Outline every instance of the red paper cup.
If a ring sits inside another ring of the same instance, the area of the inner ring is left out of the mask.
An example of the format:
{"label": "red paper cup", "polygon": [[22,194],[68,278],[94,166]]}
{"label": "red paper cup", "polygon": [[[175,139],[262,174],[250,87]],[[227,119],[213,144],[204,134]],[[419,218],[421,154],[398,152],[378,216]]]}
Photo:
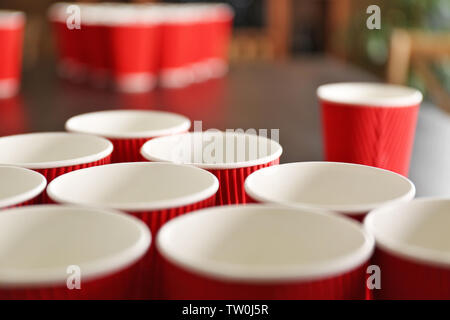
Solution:
{"label": "red paper cup", "polygon": [[[55,3],[48,9],[48,17],[52,25],[53,32],[59,61],[58,62],[58,72],[61,77],[77,82],[85,81],[86,76],[87,60],[86,49],[83,42],[82,28],[77,29],[75,24],[77,21],[73,18],[77,11],[75,8],[80,8],[80,5],[78,5],[67,3]],[[83,8],[88,5],[82,5]]]}
{"label": "red paper cup", "polygon": [[326,161],[332,161],[347,162],[368,165],[390,170],[406,176],[408,175],[410,161],[419,106],[422,100],[422,94],[417,90],[402,86],[372,83],[339,83],[320,86],[317,91],[322,108],[322,119]]}
{"label": "red paper cup", "polygon": [[365,291],[366,266],[374,247],[373,237],[364,231],[361,225],[351,220],[337,215],[308,210],[295,209],[278,206],[247,205],[218,207],[204,210],[175,219],[164,226],[159,233],[156,240],[156,249],[165,261],[163,277],[166,297],[170,299],[222,299],[226,300],[257,299],[364,299]]}
{"label": "red paper cup", "polygon": [[160,161],[189,164],[208,170],[218,178],[220,185],[216,205],[246,203],[246,198],[244,187],[244,182],[248,175],[257,170],[277,164],[282,153],[282,148],[276,141],[260,136],[238,132],[207,131],[182,134],[152,139],[144,144],[141,150],[142,157],[150,161]]}
{"label": "red paper cup", "polygon": [[10,166],[0,166],[0,210],[2,209],[23,206],[38,203],[38,197],[45,189],[47,182],[44,176],[34,171],[23,168]]}
{"label": "red paper cup", "polygon": [[[191,4],[178,6],[179,16],[175,16],[167,22],[168,29],[177,32],[183,35],[180,41],[186,41],[186,39],[191,39],[188,44],[183,45],[187,48],[184,51],[178,50],[173,51],[173,54],[177,54],[180,60],[184,57],[184,63],[180,64],[181,69],[188,70],[192,77],[191,82],[202,82],[215,77],[222,76],[226,73],[227,69],[228,46],[229,38],[224,37],[222,25],[225,19],[232,22],[232,11],[228,5],[220,4]],[[218,46],[226,48],[225,52],[221,52],[220,57],[220,75],[218,67]],[[183,82],[178,86],[176,82],[172,83],[169,78],[166,86],[173,87],[183,86]],[[171,38],[167,39],[170,45]],[[175,37],[175,41],[179,38]],[[163,84],[165,83],[163,76]],[[229,27],[228,31],[232,30]],[[225,11],[227,14],[225,18]]]}
{"label": "red paper cup", "polygon": [[162,87],[177,88],[185,87],[194,82],[200,82],[222,76],[228,71],[228,48],[233,17],[233,12],[230,6],[222,4],[184,4],[180,5],[164,6],[166,12],[163,27],[162,58],[161,65],[161,83]]}
{"label": "red paper cup", "polygon": [[12,97],[19,91],[21,74],[22,50],[23,37],[25,22],[25,17],[24,12],[4,10],[0,10],[0,99]]}
{"label": "red paper cup", "polygon": [[66,24],[67,16],[66,11],[69,4],[63,3],[55,3],[49,7],[48,12],[48,18],[52,26],[54,39],[55,44],[58,58],[58,72],[61,77],[65,77],[69,78],[70,71],[73,67],[74,62],[72,56],[73,54],[70,47],[71,43],[67,33],[68,33],[68,29]]}
{"label": "red paper cup", "polygon": [[143,160],[140,154],[140,149],[145,142],[156,137],[181,133],[188,131],[191,124],[190,120],[184,116],[173,113],[158,111],[134,110],[112,110],[89,113],[80,115],[70,118],[66,123],[66,131],[93,134],[107,138],[114,144],[114,151],[112,157],[112,162],[131,162]]}
{"label": "red paper cup", "polygon": [[209,37],[211,10],[212,5],[206,4],[190,4],[189,7],[196,13],[196,18],[190,23],[186,25],[192,34],[192,42],[194,45],[190,44],[190,53],[191,57],[189,58],[190,62],[186,63],[191,67],[192,79],[194,83],[203,82],[213,77],[207,63],[208,59],[207,54],[207,48],[211,41]]}
{"label": "red paper cup", "polygon": [[298,208],[307,207],[318,208],[344,214],[361,222],[368,212],[384,205],[409,201],[415,197],[415,186],[410,180],[396,173],[374,167],[352,164],[329,162],[299,162],[285,164],[260,170],[250,175],[245,182],[245,189],[249,197],[254,201],[262,203],[276,203]]}
{"label": "red paper cup", "polygon": [[[60,175],[65,173],[83,168],[110,163],[110,159],[113,148],[112,144],[108,140],[90,135],[60,132],[46,132],[44,133],[33,133],[8,136],[0,138],[0,165],[12,165],[32,169],[44,175],[48,182]],[[43,201],[46,201],[45,194]]]}
{"label": "red paper cup", "polygon": [[[135,162],[115,164],[80,170],[61,176],[49,184],[47,191],[51,199],[57,202],[116,209],[124,211],[144,221],[149,227],[153,235],[156,235],[160,227],[170,219],[188,212],[213,205],[218,187],[218,180],[208,172],[195,167],[164,163]],[[155,252],[151,249],[147,255],[145,263],[147,272],[144,276],[143,283],[144,290],[142,298],[160,298],[160,264],[156,257]]]}
{"label": "red paper cup", "polygon": [[104,88],[108,85],[110,77],[110,55],[108,51],[108,37],[105,14],[105,5],[95,4],[83,4],[81,7],[81,45],[83,46],[88,70],[89,81],[91,82],[94,87]]}
{"label": "red paper cup", "polygon": [[229,5],[223,4],[216,4],[214,5],[210,5],[210,13],[207,20],[206,38],[205,45],[205,59],[203,65],[208,69],[211,78],[223,77],[228,72],[228,62],[229,48],[234,14],[232,9]]}
{"label": "red paper cup", "polygon": [[180,5],[167,5],[163,7],[165,19],[162,28],[161,60],[160,81],[161,86],[171,88],[178,88],[185,87],[195,82],[195,74],[192,67],[196,60],[197,52],[202,49],[204,39],[200,38],[198,27],[202,17],[202,13],[198,6],[182,4]]}
{"label": "red paper cup", "polygon": [[381,289],[373,291],[375,299],[450,299],[450,249],[448,245],[450,241],[449,231],[450,219],[450,199],[428,198],[419,198],[411,202],[383,207],[373,211],[365,218],[364,225],[366,230],[374,235],[376,242],[376,251],[372,262],[380,267],[381,275]]}
{"label": "red paper cup", "polygon": [[113,76],[117,89],[124,92],[142,92],[150,90],[154,88],[156,84],[159,63],[161,28],[160,29],[162,16],[160,11],[157,7],[143,6],[112,6],[110,5],[105,12],[107,16],[105,23],[107,28],[108,38],[108,49],[111,59],[112,76]]}
{"label": "red paper cup", "polygon": [[[143,269],[142,258],[150,246],[151,235],[147,227],[139,220],[119,212],[88,208],[51,205],[41,205],[7,210],[0,213],[0,237],[2,245],[0,268],[0,299],[129,299],[134,297],[136,291],[141,285],[142,275],[147,271]],[[80,289],[75,288],[79,282]]]}

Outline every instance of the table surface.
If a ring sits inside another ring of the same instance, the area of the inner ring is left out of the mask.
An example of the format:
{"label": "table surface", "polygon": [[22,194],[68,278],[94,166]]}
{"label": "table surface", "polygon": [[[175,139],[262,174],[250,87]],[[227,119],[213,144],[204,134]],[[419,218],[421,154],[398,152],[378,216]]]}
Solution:
{"label": "table surface", "polygon": [[[292,61],[281,63],[245,63],[233,65],[228,75],[224,78],[193,85],[183,89],[157,89],[148,93],[136,95],[122,94],[106,89],[96,89],[84,84],[75,84],[60,79],[56,76],[54,65],[50,62],[41,64],[37,67],[24,73],[21,94],[17,97],[8,101],[0,101],[0,135],[14,134],[24,132],[64,130],[64,123],[70,117],[77,114],[99,110],[123,108],[165,110],[187,115],[192,121],[201,120],[203,129],[215,128],[223,130],[240,128],[245,129],[279,129],[279,138],[284,150],[281,162],[322,160],[322,143],[318,103],[314,92],[321,83],[343,81],[375,81],[379,80],[369,73],[331,58],[321,56],[301,57]],[[416,184],[419,195],[450,195],[450,117],[431,106],[422,107],[420,116],[411,172],[411,178]],[[437,165],[430,168],[430,161],[434,161],[438,158]],[[439,144],[432,143],[437,138]]]}

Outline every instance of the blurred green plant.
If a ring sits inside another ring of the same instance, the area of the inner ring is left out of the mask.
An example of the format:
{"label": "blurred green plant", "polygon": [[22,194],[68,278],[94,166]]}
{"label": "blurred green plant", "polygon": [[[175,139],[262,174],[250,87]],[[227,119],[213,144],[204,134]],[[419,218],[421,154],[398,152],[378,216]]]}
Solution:
{"label": "blurred green plant", "polygon": [[[381,10],[381,29],[377,30],[370,30],[364,27],[368,15],[362,14],[358,14],[352,15],[348,32],[351,36],[347,37],[347,48],[351,59],[377,73],[381,75],[387,62],[389,49],[389,41],[392,31],[397,28],[429,30],[430,31],[450,31],[450,0],[388,0],[380,1],[366,0],[362,1],[358,0],[354,0],[353,3],[355,12],[365,12],[364,8],[371,4],[376,4],[380,6]],[[450,61],[435,62],[433,68],[445,87],[450,91]],[[424,85],[420,79],[412,71],[409,78],[409,84],[424,90]]]}

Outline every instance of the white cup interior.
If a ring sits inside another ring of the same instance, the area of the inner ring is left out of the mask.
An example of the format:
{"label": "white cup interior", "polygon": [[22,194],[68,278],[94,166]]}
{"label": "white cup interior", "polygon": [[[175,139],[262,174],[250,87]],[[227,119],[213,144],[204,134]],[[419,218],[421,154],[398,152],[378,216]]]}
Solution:
{"label": "white cup interior", "polygon": [[177,114],[168,112],[158,111],[130,110],[110,110],[79,115],[71,118],[66,123],[66,130],[73,132],[86,133],[98,135],[111,138],[148,138],[166,135],[170,135],[184,132],[189,130],[191,124],[189,119],[184,116]]}
{"label": "white cup interior", "polygon": [[9,165],[14,165],[34,169],[40,169],[75,165],[97,161],[106,157],[112,152],[113,148],[112,144],[107,140],[96,136],[61,132],[48,132],[44,133],[34,133],[8,136],[0,138],[0,164]]}
{"label": "white cup interior", "polygon": [[267,281],[322,278],[348,271],[364,263],[372,253],[374,241],[370,235],[364,232],[362,226],[351,220],[337,215],[308,210],[273,206],[248,205],[246,206],[228,206],[211,208],[176,218],[165,225],[159,232],[157,238],[157,248],[166,259],[185,269],[211,277],[249,281]]}
{"label": "white cup interior", "polygon": [[44,176],[37,172],[23,168],[10,166],[0,166],[0,208],[3,208],[19,204],[32,199],[40,194],[45,188],[47,183]]}
{"label": "white cup interior", "polygon": [[150,140],[144,144],[141,150],[142,156],[151,161],[165,161],[195,165],[202,168],[211,169],[224,169],[245,167],[268,163],[277,159],[282,155],[282,147],[276,141],[257,135],[235,132],[205,131],[162,137]]}
{"label": "white cup interior", "polygon": [[214,195],[218,189],[218,181],[214,175],[204,170],[191,166],[187,166],[165,163],[155,163],[137,162],[135,163],[123,163],[100,166],[74,171],[59,177],[52,181],[47,188],[48,195],[57,202],[97,206],[132,211],[164,209],[182,206],[204,200]]}
{"label": "white cup interior", "polygon": [[367,230],[374,235],[377,243],[381,246],[397,255],[434,264],[450,267],[450,234],[449,230],[450,222],[450,199],[424,198],[419,198],[410,202],[383,207],[373,211],[366,217],[364,224]]}
{"label": "white cup interior", "polygon": [[336,83],[321,85],[317,90],[318,97],[322,100],[338,103],[356,105],[386,107],[407,107],[420,104],[422,100],[422,94],[418,90],[408,87],[389,84],[356,82],[354,83]]}
{"label": "white cup interior", "polygon": [[82,281],[95,277],[106,275],[128,266],[144,255],[150,245],[151,235],[146,225],[139,220],[119,212],[87,208],[50,205],[40,205],[7,210],[1,213],[0,218],[0,286],[40,285],[50,283],[65,283],[68,276],[67,267],[74,265],[80,268]]}
{"label": "white cup interior", "polygon": [[253,173],[246,179],[245,190],[254,199],[263,202],[280,203],[292,206],[311,206],[344,213],[363,214],[382,205],[395,202],[411,200],[415,194],[415,188],[412,182],[406,178],[393,172],[373,167],[354,164],[331,162],[300,162],[280,165],[262,169]]}

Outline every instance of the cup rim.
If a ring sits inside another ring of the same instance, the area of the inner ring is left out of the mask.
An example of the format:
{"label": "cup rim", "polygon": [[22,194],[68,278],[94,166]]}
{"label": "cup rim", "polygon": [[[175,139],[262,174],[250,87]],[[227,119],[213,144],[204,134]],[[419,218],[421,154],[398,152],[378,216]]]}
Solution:
{"label": "cup rim", "polygon": [[47,16],[50,21],[55,22],[65,22],[66,20],[65,12],[70,5],[74,4],[76,3],[62,2],[57,2],[50,5],[47,10]]}
{"label": "cup rim", "polygon": [[[128,212],[139,212],[153,210],[162,210],[172,208],[176,208],[196,203],[207,199],[213,196],[217,193],[219,187],[219,183],[216,177],[208,171],[193,166],[169,163],[165,162],[127,162],[125,163],[118,163],[86,168],[70,172],[67,173],[56,178],[50,182],[47,188],[47,194],[55,202],[63,204],[88,206],[93,207],[109,207],[116,210],[120,210]],[[69,200],[59,194],[56,190],[60,182],[67,178],[88,171],[86,170],[95,171],[107,168],[121,167],[127,166],[136,167],[140,166],[147,167],[155,167],[155,169],[161,166],[170,166],[183,167],[190,170],[197,170],[197,172],[211,178],[211,183],[207,188],[195,193],[167,200],[162,200],[147,202],[142,202],[130,203],[122,205],[117,203],[112,206],[104,203],[100,204],[97,201]]]}
{"label": "cup rim", "polygon": [[[146,225],[139,219],[116,210],[96,208],[90,208],[78,206],[71,206],[50,204],[48,205],[38,205],[21,207],[5,210],[0,216],[0,220],[4,217],[11,215],[16,216],[39,213],[43,215],[50,212],[56,212],[60,211],[65,212],[80,211],[90,215],[101,215],[108,219],[108,217],[114,216],[135,229],[140,234],[139,238],[136,242],[120,252],[112,254],[82,265],[83,275],[83,280],[106,276],[119,271],[131,265],[144,256],[151,244],[152,240],[152,236],[150,231]],[[65,283],[67,279],[67,274],[61,274],[59,267],[49,267],[38,270],[23,270],[19,271],[9,268],[0,270],[0,287],[4,287],[43,286],[56,283]]]}
{"label": "cup rim", "polygon": [[[206,21],[219,21],[232,19],[234,15],[234,11],[230,5],[223,3],[199,4],[153,3],[144,3],[137,4],[105,2],[107,3],[82,3],[77,5],[86,10],[97,9],[104,13],[98,17],[90,16],[82,23],[88,24],[103,25],[115,27],[119,27],[129,25],[152,26],[156,26],[164,24],[174,24],[196,23],[202,21],[201,17]],[[65,16],[63,11],[73,3],[59,2],[51,5],[48,10],[47,14],[50,20],[57,22],[65,22]]]}
{"label": "cup rim", "polygon": [[[409,87],[391,84],[372,82],[339,82],[325,84],[318,87],[316,93],[319,99],[325,101],[338,104],[357,106],[384,107],[409,107],[417,105],[421,103],[423,98],[422,94],[419,90]],[[398,93],[390,96],[368,97],[354,95],[355,91],[359,92],[368,88],[374,90],[378,90],[382,92],[389,90],[392,92],[397,91]]]}
{"label": "cup rim", "polygon": [[[291,207],[306,208],[304,207],[319,208],[336,212],[358,216],[361,216],[378,207],[395,203],[406,202],[412,200],[416,193],[416,188],[412,181],[405,177],[397,173],[388,170],[370,166],[350,163],[321,161],[308,161],[306,162],[297,162],[281,164],[275,167],[275,166],[263,168],[252,173],[247,177],[244,184],[245,192],[253,199],[263,203],[281,204]],[[256,192],[251,185],[256,177],[266,174],[268,171],[279,170],[283,170],[283,168],[299,166],[307,166],[310,165],[327,165],[347,167],[358,167],[387,174],[406,182],[410,186],[408,192],[399,197],[386,201],[363,204],[347,204],[343,205],[323,204],[321,205],[280,200],[269,198]]]}
{"label": "cup rim", "polygon": [[220,134],[223,136],[229,135],[238,136],[242,136],[259,139],[263,139],[271,144],[271,148],[274,147],[277,149],[270,154],[253,160],[240,161],[227,163],[223,162],[215,163],[204,163],[192,161],[184,161],[181,163],[194,166],[204,169],[213,170],[234,169],[246,167],[251,167],[268,163],[276,160],[282,155],[283,149],[281,145],[274,140],[269,138],[251,134],[239,132],[227,132],[216,130],[214,131],[190,132],[169,136],[158,137],[148,141],[142,146],[140,152],[143,157],[149,161],[164,162],[178,163],[171,160],[166,157],[156,156],[152,151],[152,145],[159,143],[173,140],[174,139],[179,139],[187,136],[192,137],[200,135],[212,135]]}
{"label": "cup rim", "polygon": [[[304,281],[317,280],[347,272],[355,268],[364,264],[369,259],[373,252],[375,244],[374,238],[357,222],[349,218],[327,211],[308,208],[291,208],[284,206],[274,205],[249,204],[244,206],[240,205],[231,205],[215,207],[200,210],[174,218],[165,224],[158,233],[155,243],[157,251],[168,261],[176,266],[202,276],[227,281],[239,281],[251,283],[255,282],[259,283],[263,282],[268,283],[290,281]],[[257,210],[283,212],[287,212],[299,214],[304,213],[325,216],[333,220],[337,220],[341,225],[345,225],[348,230],[354,230],[362,235],[364,240],[363,244],[354,252],[335,259],[334,263],[329,263],[330,261],[319,263],[312,263],[306,266],[298,264],[293,267],[275,267],[257,272],[251,268],[236,268],[229,264],[211,262],[210,260],[204,259],[180,257],[164,244],[166,235],[173,228],[185,222],[183,221],[194,219],[213,214],[219,215],[232,214],[233,211],[245,211],[238,214],[244,215],[246,211],[252,211]]]}
{"label": "cup rim", "polygon": [[450,257],[449,252],[446,253],[437,251],[432,249],[423,248],[416,245],[412,245],[407,243],[401,242],[383,234],[374,225],[374,220],[379,216],[396,209],[400,209],[401,207],[414,205],[418,204],[442,202],[447,203],[450,208],[450,198],[440,197],[422,197],[412,200],[411,202],[394,204],[378,208],[370,212],[365,218],[363,224],[366,231],[371,233],[374,236],[377,246],[397,256],[410,260],[433,265],[434,266],[448,268],[450,267]]}
{"label": "cup rim", "polygon": [[[148,110],[129,109],[125,110],[107,110],[85,113],[74,116],[68,119],[65,124],[65,128],[68,132],[81,133],[96,135],[108,138],[126,139],[133,138],[150,138],[181,133],[190,129],[191,123],[190,119],[180,114],[165,111],[153,110]],[[136,117],[158,115],[163,115],[179,119],[179,123],[176,125],[166,127],[168,128],[154,130],[150,128],[147,130],[135,132],[119,132],[112,130],[98,130],[93,127],[83,127],[83,120],[89,117],[93,117],[106,118],[111,115],[115,115],[117,114],[126,114],[135,115]]]}
{"label": "cup rim", "polygon": [[164,14],[163,24],[172,25],[191,23],[201,23],[215,21],[227,21],[234,18],[234,12],[233,7],[226,3],[176,3],[170,4],[171,3],[159,5]]}
{"label": "cup rim", "polygon": [[39,183],[38,183],[32,188],[26,191],[19,194],[14,195],[4,199],[0,199],[0,209],[5,208],[19,204],[27,201],[32,199],[36,197],[43,192],[47,184],[46,178],[41,174],[35,171],[21,167],[13,166],[8,166],[0,165],[0,169],[8,169],[12,171],[22,172],[30,177],[35,177],[39,179]]}
{"label": "cup rim", "polygon": [[65,136],[69,138],[72,137],[82,137],[89,140],[96,140],[104,144],[103,150],[101,150],[96,153],[71,159],[36,162],[28,162],[18,163],[20,162],[6,163],[0,162],[0,165],[18,166],[30,169],[43,169],[65,167],[94,162],[107,157],[113,152],[113,144],[108,140],[98,136],[79,133],[57,132],[34,132],[32,133],[27,133],[0,137],[0,142],[9,139],[14,139],[25,136],[33,136],[37,137],[42,136]]}
{"label": "cup rim", "polygon": [[153,27],[161,25],[164,21],[165,17],[165,13],[160,4],[150,4],[140,3],[136,4],[126,3],[108,3],[100,3],[96,4],[105,14],[99,19],[98,24],[114,27],[133,26]]}
{"label": "cup rim", "polygon": [[26,15],[23,11],[15,10],[4,9],[0,9],[0,27],[3,28],[14,29],[24,25],[26,19]]}

